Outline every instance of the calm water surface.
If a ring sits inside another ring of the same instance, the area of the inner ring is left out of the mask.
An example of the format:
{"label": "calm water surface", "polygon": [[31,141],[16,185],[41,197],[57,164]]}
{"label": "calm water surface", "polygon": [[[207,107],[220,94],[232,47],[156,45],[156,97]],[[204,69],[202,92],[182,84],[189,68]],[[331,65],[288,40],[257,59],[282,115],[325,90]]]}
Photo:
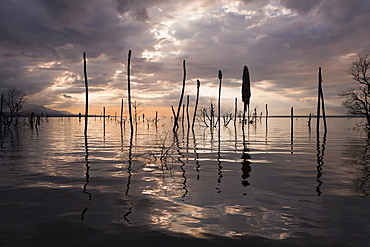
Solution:
{"label": "calm water surface", "polygon": [[2,132],[0,139],[0,246],[235,246],[370,246],[370,169],[370,148],[366,133],[354,127],[356,121],[343,118],[329,118],[327,135],[321,132],[317,139],[314,122],[310,131],[304,118],[294,119],[294,136],[290,135],[290,118],[270,118],[267,127],[264,119],[243,129],[240,124],[231,122],[227,127],[222,126],[219,134],[217,128],[212,131],[198,124],[194,132],[187,130],[187,124],[174,136],[170,119],[159,120],[157,128],[154,123],[139,122],[135,134],[130,138],[130,128],[126,125],[122,132],[118,121],[111,119],[89,118],[88,138],[83,135],[84,122],[79,122],[77,118],[50,118],[43,121],[37,130],[25,126],[17,130]]}

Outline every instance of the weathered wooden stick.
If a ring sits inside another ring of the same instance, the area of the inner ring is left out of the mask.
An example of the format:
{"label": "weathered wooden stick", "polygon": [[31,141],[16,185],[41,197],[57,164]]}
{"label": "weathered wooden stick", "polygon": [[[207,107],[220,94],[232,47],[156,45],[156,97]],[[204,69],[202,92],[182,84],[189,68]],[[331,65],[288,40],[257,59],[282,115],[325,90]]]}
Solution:
{"label": "weathered wooden stick", "polygon": [[128,55],[128,62],[127,69],[128,85],[128,98],[129,114],[129,119],[130,123],[131,133],[133,133],[133,124],[132,115],[131,98],[130,81],[130,66],[131,54],[131,50],[129,50]]}
{"label": "weathered wooden stick", "polygon": [[192,127],[192,131],[194,128],[195,120],[197,111],[199,96],[200,81],[198,79],[197,81],[197,93],[195,106],[193,116]]}
{"label": "weathered wooden stick", "polygon": [[236,124],[237,118],[237,98],[235,98],[235,104],[234,109],[235,107],[234,112],[234,126]]}
{"label": "weathered wooden stick", "polygon": [[218,71],[219,87],[218,103],[218,118],[219,132],[220,130],[220,124],[221,120],[220,122],[221,112],[221,90],[222,78],[222,74],[221,70]]}
{"label": "weathered wooden stick", "polygon": [[266,104],[265,107],[265,111],[266,111],[265,115],[266,119],[266,127],[268,123],[268,114],[269,116],[268,108],[268,104]]}
{"label": "weathered wooden stick", "polygon": [[322,87],[322,82],[321,67],[319,67],[318,84],[318,96],[317,115],[317,122],[316,131],[318,136],[319,134],[320,116],[320,108],[321,108],[323,112],[323,117],[324,127],[325,133],[327,130],[326,117],[325,112],[324,99]]}
{"label": "weathered wooden stick", "polygon": [[325,110],[325,106],[323,93],[322,84],[323,80],[322,79],[321,67],[319,67],[319,77],[320,91],[320,95],[322,102],[321,102],[323,118],[324,126],[324,130],[327,131],[326,117]]}
{"label": "weathered wooden stick", "polygon": [[121,99],[121,103],[120,116],[120,122],[122,128],[123,116],[123,99]]}
{"label": "weathered wooden stick", "polygon": [[105,113],[105,107],[103,107],[103,127],[104,137],[105,135],[105,120],[106,122]]}
{"label": "weathered wooden stick", "polygon": [[294,120],[293,107],[291,107],[291,136],[293,137],[294,124]]}
{"label": "weathered wooden stick", "polygon": [[85,104],[85,122],[84,135],[87,136],[88,118],[88,83],[87,76],[86,59],[86,54],[84,51],[83,55],[84,65],[84,69],[85,87],[85,94],[86,98],[85,99],[86,103]]}
{"label": "weathered wooden stick", "polygon": [[0,114],[0,128],[2,126],[3,122],[2,116],[3,108],[3,94],[1,94],[1,99]]}
{"label": "weathered wooden stick", "polygon": [[174,120],[174,125],[173,129],[175,132],[178,127],[178,120],[180,113],[182,103],[185,89],[186,73],[185,59],[184,61],[183,59],[183,81],[182,90],[181,94],[177,111],[177,113]]}
{"label": "weathered wooden stick", "polygon": [[249,122],[249,107],[251,94],[250,83],[250,79],[248,67],[245,65],[243,69],[242,82],[242,100],[244,104],[243,115],[243,125],[245,122],[245,112],[248,111],[248,124]]}
{"label": "weathered wooden stick", "polygon": [[173,114],[174,120],[176,118],[176,114],[174,109],[172,105],[171,104],[171,109]]}
{"label": "weathered wooden stick", "polygon": [[187,99],[186,108],[187,121],[188,129],[190,129],[190,125],[189,114],[189,95],[187,95]]}

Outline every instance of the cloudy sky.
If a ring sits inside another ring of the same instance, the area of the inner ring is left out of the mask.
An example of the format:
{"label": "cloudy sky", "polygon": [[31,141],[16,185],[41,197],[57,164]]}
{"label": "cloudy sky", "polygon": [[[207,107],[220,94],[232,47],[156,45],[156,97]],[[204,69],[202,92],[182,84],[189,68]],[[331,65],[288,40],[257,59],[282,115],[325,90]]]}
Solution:
{"label": "cloudy sky", "polygon": [[59,110],[65,110],[75,113],[84,112],[83,52],[86,52],[90,93],[90,114],[100,114],[103,106],[107,108],[107,113],[112,115],[119,110],[121,99],[127,100],[127,52],[131,49],[132,98],[147,115],[152,116],[155,109],[168,116],[171,105],[177,106],[182,84],[182,61],[186,60],[187,76],[186,95],[190,95],[190,106],[194,105],[197,78],[201,81],[201,107],[205,107],[218,96],[218,70],[223,71],[222,106],[223,112],[233,108],[236,96],[241,110],[241,79],[243,66],[247,65],[251,74],[252,88],[251,106],[263,112],[265,104],[269,105],[270,115],[288,115],[293,105],[297,114],[314,113],[316,107],[318,66],[323,69],[325,103],[329,114],[344,113],[338,93],[354,85],[346,71],[359,54],[370,53],[370,0],[244,0],[238,1],[218,0],[150,0],[3,0],[0,7],[0,92],[14,86],[27,93],[28,102]]}

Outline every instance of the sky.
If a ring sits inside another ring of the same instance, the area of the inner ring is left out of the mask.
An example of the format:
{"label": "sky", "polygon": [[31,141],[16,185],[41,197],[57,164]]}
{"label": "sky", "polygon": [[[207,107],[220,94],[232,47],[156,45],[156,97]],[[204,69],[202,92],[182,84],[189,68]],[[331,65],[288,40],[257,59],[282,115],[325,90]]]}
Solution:
{"label": "sky", "polygon": [[181,92],[183,75],[182,64],[186,60],[186,83],[184,104],[189,94],[189,108],[193,109],[196,92],[196,79],[200,80],[200,107],[209,107],[211,101],[217,103],[219,81],[217,77],[220,69],[223,74],[221,97],[222,114],[233,111],[236,97],[238,101],[238,110],[242,109],[241,94],[241,78],[244,65],[248,66],[252,85],[251,108],[263,113],[267,103],[270,115],[289,115],[292,106],[295,114],[306,115],[316,112],[318,67],[322,67],[324,96],[327,114],[345,114],[338,93],[357,85],[346,71],[359,54],[370,54],[370,0],[242,0],[238,1],[216,0],[79,0],[2,0],[0,7],[0,92],[14,86],[27,94],[27,102],[58,110],[84,114],[85,90],[83,68],[83,53],[86,52],[89,89],[89,114],[100,114],[105,106],[107,115],[119,114],[122,99],[127,113],[127,67],[128,51],[132,49],[131,68],[131,94],[139,112],[153,117],[156,110],[161,115],[171,116],[171,106],[177,107]]}

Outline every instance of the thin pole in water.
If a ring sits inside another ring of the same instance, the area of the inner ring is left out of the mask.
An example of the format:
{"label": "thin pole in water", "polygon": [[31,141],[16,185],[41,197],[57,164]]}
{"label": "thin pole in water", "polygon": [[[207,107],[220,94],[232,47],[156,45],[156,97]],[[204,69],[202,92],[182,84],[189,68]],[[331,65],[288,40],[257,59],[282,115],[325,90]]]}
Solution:
{"label": "thin pole in water", "polygon": [[197,80],[197,93],[195,106],[193,116],[192,127],[192,131],[194,128],[194,127],[196,115],[198,105],[199,95],[200,82],[201,81]]}
{"label": "thin pole in water", "polygon": [[177,111],[177,114],[173,117],[175,117],[174,122],[173,131],[177,131],[176,130],[178,127],[178,120],[180,113],[182,103],[185,89],[186,75],[186,71],[185,60],[183,60],[183,81],[182,90],[181,94]]}
{"label": "thin pole in water", "polygon": [[88,82],[87,77],[86,60],[86,54],[84,51],[83,55],[84,65],[84,72],[85,84],[85,88],[86,94],[85,92],[86,97],[85,110],[85,124],[84,135],[87,136],[88,117]]}
{"label": "thin pole in water", "polygon": [[130,76],[130,66],[131,54],[131,50],[129,50],[128,55],[128,62],[127,69],[128,85],[128,97],[129,113],[129,119],[130,123],[131,133],[133,133],[133,127],[132,116],[131,99]]}

